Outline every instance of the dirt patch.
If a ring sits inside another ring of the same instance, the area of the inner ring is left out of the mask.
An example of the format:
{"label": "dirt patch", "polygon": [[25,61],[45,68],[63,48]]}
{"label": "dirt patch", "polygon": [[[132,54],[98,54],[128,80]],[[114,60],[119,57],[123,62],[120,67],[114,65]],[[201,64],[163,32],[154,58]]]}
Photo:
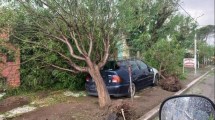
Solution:
{"label": "dirt patch", "polygon": [[[17,120],[100,120],[101,117],[102,119],[102,114],[103,110],[98,108],[98,104],[93,100],[96,98],[90,97],[86,97],[87,99],[85,100],[83,102],[82,98],[76,99],[77,100],[71,99],[71,101],[56,104],[51,106],[45,107],[40,108],[34,111],[27,113],[15,118],[12,119]],[[87,101],[88,98],[92,100]]]}
{"label": "dirt patch", "polygon": [[121,109],[123,109],[126,119],[127,120],[135,120],[137,119],[157,105],[163,100],[167,97],[174,94],[174,92],[169,92],[161,89],[160,87],[156,86],[157,87],[148,88],[138,92],[137,93],[136,97],[134,99],[133,104],[129,98],[125,98],[121,99],[112,98],[112,105],[107,109],[103,109],[99,108],[98,102],[98,98],[96,97],[89,96],[77,98],[73,97],[69,97],[68,102],[58,103],[50,106],[39,108],[37,110],[27,113],[15,118],[12,119],[15,120],[49,120],[83,120],[123,120],[123,117]]}
{"label": "dirt patch", "polygon": [[6,92],[5,91],[5,89],[0,86],[0,93]]}
{"label": "dirt patch", "polygon": [[49,94],[49,92],[45,91],[41,91],[37,93],[37,95],[38,99],[42,99],[48,96]]}
{"label": "dirt patch", "polygon": [[9,97],[5,99],[4,98],[1,102],[0,100],[0,113],[2,113],[13,109],[19,107],[30,103],[29,99],[27,97],[23,96],[12,96],[14,97]]}

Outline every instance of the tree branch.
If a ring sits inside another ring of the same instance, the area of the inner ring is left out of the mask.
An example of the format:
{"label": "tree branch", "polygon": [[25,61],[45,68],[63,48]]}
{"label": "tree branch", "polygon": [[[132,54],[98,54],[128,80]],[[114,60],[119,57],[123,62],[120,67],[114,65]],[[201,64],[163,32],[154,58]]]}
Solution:
{"label": "tree branch", "polygon": [[103,67],[108,59],[109,55],[110,46],[109,41],[110,39],[108,34],[105,44],[105,49],[103,57],[101,60],[98,64],[99,68]]}
{"label": "tree branch", "polygon": [[62,36],[63,38],[66,42],[67,47],[68,46],[70,54],[73,58],[75,58],[79,60],[86,60],[82,57],[78,56],[74,54],[73,48],[66,37],[63,35]]}
{"label": "tree branch", "polygon": [[84,54],[80,47],[76,38],[75,39],[75,35],[74,31],[69,33],[71,34],[70,35],[74,41],[76,46],[78,50],[81,55],[85,55]]}
{"label": "tree branch", "polygon": [[54,52],[55,52],[65,59],[69,61],[70,66],[71,66],[75,69],[81,72],[87,72],[87,68],[85,67],[81,67],[77,65],[73,62],[72,63],[71,59],[68,58],[68,57],[61,53],[57,51],[51,50]]}
{"label": "tree branch", "polygon": [[90,41],[88,53],[88,56],[91,56],[93,44],[93,40],[91,35],[90,34],[88,38]]}
{"label": "tree branch", "polygon": [[79,72],[74,70],[63,68],[62,67],[52,64],[47,64],[53,67],[61,70],[70,72],[74,73],[78,73]]}

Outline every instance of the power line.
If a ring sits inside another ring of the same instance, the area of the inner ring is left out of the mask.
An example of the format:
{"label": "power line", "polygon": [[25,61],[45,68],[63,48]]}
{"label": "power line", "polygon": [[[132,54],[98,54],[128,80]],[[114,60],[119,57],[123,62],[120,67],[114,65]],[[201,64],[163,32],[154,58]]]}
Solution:
{"label": "power line", "polygon": [[194,20],[194,21],[198,23],[186,10],[178,3],[177,3],[180,8]]}

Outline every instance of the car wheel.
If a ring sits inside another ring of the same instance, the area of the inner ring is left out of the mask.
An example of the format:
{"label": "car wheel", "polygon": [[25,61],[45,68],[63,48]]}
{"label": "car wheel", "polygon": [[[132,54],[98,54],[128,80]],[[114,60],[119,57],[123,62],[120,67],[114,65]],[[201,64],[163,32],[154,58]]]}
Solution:
{"label": "car wheel", "polygon": [[132,95],[130,91],[130,87],[129,85],[128,93],[128,97],[131,97],[131,95],[134,96],[136,92],[136,87],[134,83],[132,83]]}
{"label": "car wheel", "polygon": [[156,86],[158,85],[159,81],[159,75],[157,74],[156,73],[155,78],[153,85]]}

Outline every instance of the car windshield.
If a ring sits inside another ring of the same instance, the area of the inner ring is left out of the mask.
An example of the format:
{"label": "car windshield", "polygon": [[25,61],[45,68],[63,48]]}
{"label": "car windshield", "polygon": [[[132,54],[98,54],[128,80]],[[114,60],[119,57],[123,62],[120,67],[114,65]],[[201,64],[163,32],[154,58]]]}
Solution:
{"label": "car windshield", "polygon": [[120,67],[123,68],[127,68],[127,65],[130,64],[126,61],[108,61],[105,65],[102,70],[116,70],[120,68]]}
{"label": "car windshield", "polygon": [[119,69],[119,65],[117,61],[108,61],[105,65],[102,70],[115,70]]}

